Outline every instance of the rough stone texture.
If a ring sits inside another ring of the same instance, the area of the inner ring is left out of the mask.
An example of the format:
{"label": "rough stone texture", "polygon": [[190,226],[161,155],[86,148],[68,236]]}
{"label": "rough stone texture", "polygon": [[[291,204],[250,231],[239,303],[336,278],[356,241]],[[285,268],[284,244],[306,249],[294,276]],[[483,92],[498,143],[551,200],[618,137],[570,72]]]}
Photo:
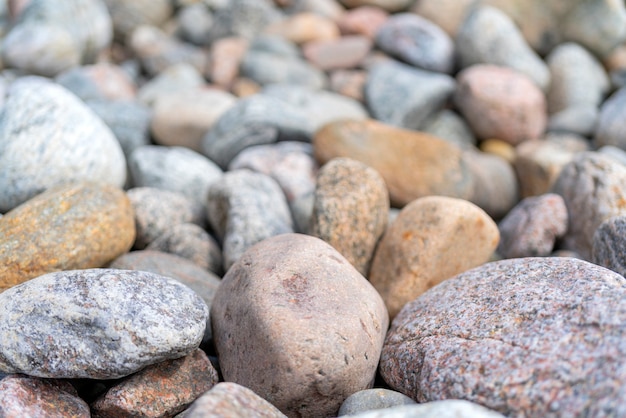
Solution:
{"label": "rough stone texture", "polygon": [[372,47],[372,41],[368,38],[364,36],[344,36],[338,39],[326,41],[313,41],[306,44],[303,48],[303,56],[317,68],[326,71],[337,69],[348,69],[358,67],[370,51]]}
{"label": "rough stone texture", "polygon": [[196,400],[188,410],[184,414],[184,418],[247,418],[251,417],[258,418],[285,418],[285,415],[268,402],[246,387],[230,382],[223,382],[217,384],[209,391]]}
{"label": "rough stone texture", "polygon": [[218,374],[204,352],[197,349],[190,354],[184,357],[155,364],[148,367],[113,386],[104,394],[91,404],[92,413],[94,417],[170,417],[183,410],[200,396],[218,383]]}
{"label": "rough stone texture", "polygon": [[456,49],[459,55],[460,64],[462,68],[468,67],[477,64],[490,64],[500,66],[509,67],[526,75],[542,90],[546,91],[550,82],[550,73],[548,67],[541,59],[528,45],[512,20],[505,14],[499,10],[488,6],[480,6],[471,11],[460,28],[456,38]]}
{"label": "rough stone texture", "polygon": [[218,290],[211,310],[214,338],[224,379],[246,386],[267,400],[289,416],[323,417],[336,414],[343,400],[354,392],[371,387],[375,376],[380,350],[388,322],[388,316],[381,298],[370,284],[331,246],[316,238],[297,234],[287,234],[270,238],[249,249],[227,273]]}
{"label": "rough stone texture", "polygon": [[563,197],[568,210],[569,218],[568,231],[563,240],[564,248],[578,253],[586,260],[591,260],[593,235],[602,222],[611,217],[626,213],[626,167],[608,156],[592,152],[579,153],[579,154],[563,168],[552,190]]}
{"label": "rough stone texture", "polygon": [[0,212],[8,211],[47,189],[64,183],[80,181],[99,181],[122,187],[126,179],[126,165],[121,146],[107,126],[80,100],[63,88],[43,78],[35,77],[24,77],[12,84],[3,111],[0,115]]}
{"label": "rough stone texture", "polygon": [[352,417],[365,418],[504,418],[504,416],[475,403],[462,400],[452,399],[450,400],[436,401],[413,405],[398,406],[380,410],[367,412],[355,415]]}
{"label": "rough stone texture", "polygon": [[477,144],[477,140],[474,134],[464,118],[457,113],[448,109],[444,109],[434,115],[425,122],[423,126],[422,131],[450,142],[463,149],[472,149]]}
{"label": "rough stone texture", "polygon": [[395,406],[415,404],[415,401],[401,393],[387,389],[379,388],[377,389],[368,389],[357,392],[349,396],[342,404],[338,412],[338,416],[351,415],[356,415],[363,412],[374,410],[390,408]]}
{"label": "rough stone texture", "polygon": [[443,399],[463,399],[476,402],[509,416],[561,417],[566,416],[619,416],[626,413],[625,394],[624,339],[626,314],[621,301],[626,297],[626,279],[605,268],[572,258],[523,258],[489,263],[445,281],[406,306],[394,321],[387,336],[381,360],[381,373],[387,384],[421,402]]}
{"label": "rough stone texture", "polygon": [[592,257],[593,262],[612,270],[622,275],[626,275],[626,246],[624,240],[626,236],[626,216],[622,215],[609,218],[600,224],[593,236]]}
{"label": "rough stone texture", "polygon": [[249,49],[243,58],[241,63],[240,72],[242,76],[249,78],[261,85],[278,84],[292,84],[305,86],[316,89],[321,89],[328,83],[325,74],[319,69],[299,57],[291,57],[264,51]]}
{"label": "rough stone texture", "polygon": [[16,374],[9,375],[3,379],[0,376],[0,416],[7,417],[27,417],[52,418],[61,416],[75,418],[90,418],[89,406],[79,397],[75,389],[69,382],[53,379],[43,379]]}
{"label": "rough stone texture", "polygon": [[173,9],[171,2],[168,0],[135,0],[130,2],[123,0],[104,0],[113,21],[113,25],[116,38],[124,42],[137,27],[144,25],[160,26],[172,15]]}
{"label": "rough stone texture", "polygon": [[378,7],[388,12],[396,12],[401,11],[407,8],[412,2],[411,0],[340,0],[340,3],[349,8],[353,8],[365,6],[373,6]]}
{"label": "rough stone texture", "polygon": [[335,22],[329,18],[317,13],[309,12],[300,12],[274,23],[266,28],[263,32],[267,34],[279,36],[291,42],[298,44],[304,44],[309,42],[334,40],[339,38],[339,30]]}
{"label": "rough stone texture", "polygon": [[349,261],[363,276],[367,277],[375,248],[387,225],[389,205],[389,197],[384,180],[375,170],[360,162],[346,158],[338,158],[330,161],[321,168],[318,175],[311,221],[310,234],[318,237],[331,245]]}
{"label": "rough stone texture", "polygon": [[365,86],[365,98],[373,117],[385,123],[404,128],[418,130],[428,118],[444,108],[447,102],[454,92],[456,84],[453,78],[444,74],[434,73],[416,68],[394,61],[386,61],[376,65],[370,69]]}
{"label": "rough stone texture", "polygon": [[205,84],[203,77],[200,71],[190,64],[182,62],[171,66],[164,70],[157,76],[146,82],[138,91],[137,99],[141,102],[152,107],[158,98],[167,95],[187,89],[197,88]]}
{"label": "rough stone texture", "polygon": [[505,258],[548,256],[552,253],[556,240],[564,235],[567,229],[568,221],[567,209],[561,196],[552,193],[534,197],[526,198],[513,208],[499,224],[501,239],[498,249],[498,253]]}
{"label": "rough stone texture", "polygon": [[118,66],[108,63],[103,62],[97,64],[71,68],[59,74],[55,79],[56,82],[73,93],[84,101],[95,100],[134,100],[136,92],[135,85],[129,75]]}
{"label": "rough stone texture", "polygon": [[214,15],[214,22],[210,30],[209,41],[212,42],[220,38],[231,36],[238,36],[247,39],[252,39],[256,36],[267,26],[281,17],[281,15],[276,8],[271,0],[231,0],[226,3],[224,7],[219,8]]}
{"label": "rough stone texture", "polygon": [[116,257],[130,249],[135,238],[135,229],[132,208],[130,202],[123,191],[111,186],[86,183],[51,190],[43,193],[4,215],[0,220],[0,292],[10,287],[43,274],[53,271],[101,267]]}
{"label": "rough stone texture", "polygon": [[71,270],[43,275],[0,293],[0,371],[14,373],[23,373],[38,377],[110,379],[126,376],[154,363],[187,355],[198,347],[205,329],[208,312],[207,306],[195,292],[173,279],[147,272],[106,269]]}
{"label": "rough stone texture", "polygon": [[361,121],[342,121],[329,124],[317,132],[313,141],[315,157],[322,164],[336,157],[346,157],[360,161],[378,171],[386,182],[392,205],[401,207],[422,196],[437,194],[468,199],[473,194],[474,182],[469,168],[464,160],[460,149],[445,141],[424,133],[399,129],[371,120]]}
{"label": "rough stone texture", "polygon": [[207,217],[211,226],[222,243],[224,270],[228,270],[241,256],[249,247],[267,238],[277,235],[293,232],[293,223],[285,197],[279,186],[272,178],[261,173],[256,173],[249,170],[236,170],[228,172],[218,181],[211,186],[209,190],[207,209]]}
{"label": "rough stone texture", "polygon": [[376,45],[385,52],[416,67],[431,71],[450,73],[454,70],[454,43],[445,31],[431,21],[413,13],[403,13],[393,15],[385,21],[376,34]]}
{"label": "rough stone texture", "polygon": [[337,24],[342,34],[356,34],[365,36],[371,39],[374,39],[378,30],[388,18],[388,13],[379,8],[370,6],[361,6],[347,11],[342,14],[337,21]]}
{"label": "rough stone texture", "polygon": [[626,127],[625,123],[626,117],[625,109],[626,103],[626,87],[622,87],[608,98],[601,106],[596,133],[594,139],[594,141],[597,147],[608,145],[612,145],[620,148],[626,150],[626,139],[623,134]]}
{"label": "rough stone texture", "polygon": [[473,204],[464,200],[438,196],[428,196],[416,200],[406,206],[387,229],[378,246],[371,267],[369,279],[385,301],[391,318],[395,317],[405,304],[413,300],[434,286],[451,277],[488,261],[499,243],[499,234],[497,226],[485,212]]}
{"label": "rough stone texture", "polygon": [[527,139],[537,139],[544,133],[547,123],[546,99],[542,91],[534,85],[530,79],[523,74],[508,68],[491,65],[475,65],[464,70],[457,76],[458,86],[454,99],[457,106],[477,136],[482,139],[497,138],[515,145]]}

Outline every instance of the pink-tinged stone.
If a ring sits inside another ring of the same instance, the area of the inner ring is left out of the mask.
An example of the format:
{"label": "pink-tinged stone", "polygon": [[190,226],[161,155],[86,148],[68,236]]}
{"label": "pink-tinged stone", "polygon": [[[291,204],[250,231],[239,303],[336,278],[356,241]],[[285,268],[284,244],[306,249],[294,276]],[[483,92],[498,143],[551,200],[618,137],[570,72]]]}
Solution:
{"label": "pink-tinged stone", "polygon": [[134,100],[136,93],[136,88],[133,81],[121,67],[105,62],[92,65],[73,68],[62,73],[57,76],[56,81],[76,94],[83,100],[92,99],[123,100]]}
{"label": "pink-tinged stone", "polygon": [[216,40],[211,46],[209,61],[207,67],[206,75],[211,82],[228,90],[233,84],[239,75],[239,67],[248,48],[249,41],[244,38],[238,37],[229,37]]}
{"label": "pink-tinged stone", "polygon": [[362,102],[364,101],[364,88],[367,78],[367,72],[360,70],[334,70],[330,74],[329,86],[330,90]]}
{"label": "pink-tinged stone", "polygon": [[365,36],[371,39],[375,37],[377,31],[388,18],[389,14],[381,8],[370,6],[362,6],[350,10],[344,13],[340,18],[337,23],[341,32],[344,34],[356,34]]}
{"label": "pink-tinged stone", "polygon": [[296,44],[301,44],[312,41],[322,41],[335,39],[339,37],[340,33],[336,23],[326,17],[310,12],[302,12],[291,16],[281,21],[271,24],[265,29],[265,33],[273,35],[279,35]]}
{"label": "pink-tinged stone", "polygon": [[303,50],[303,55],[316,67],[326,71],[337,69],[348,69],[356,67],[363,61],[369,52],[372,46],[372,41],[366,37],[362,36],[345,36],[335,40],[325,41],[313,41],[304,45]]}

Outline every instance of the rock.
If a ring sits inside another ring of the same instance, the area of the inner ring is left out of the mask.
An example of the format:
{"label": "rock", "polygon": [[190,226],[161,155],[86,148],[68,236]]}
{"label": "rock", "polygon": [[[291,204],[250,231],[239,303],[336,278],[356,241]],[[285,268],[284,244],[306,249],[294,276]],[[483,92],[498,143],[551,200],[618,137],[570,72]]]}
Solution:
{"label": "rock", "polygon": [[227,89],[231,88],[239,73],[239,68],[248,48],[248,40],[238,37],[230,37],[216,40],[211,46],[210,55],[206,73],[208,79],[214,84]]}
{"label": "rock", "polygon": [[91,404],[91,410],[95,416],[149,416],[153,417],[172,416],[183,410],[199,397],[218,383],[218,374],[204,352],[197,349],[190,354],[184,357],[155,364],[148,367],[114,385],[104,394]]}
{"label": "rock", "polygon": [[246,387],[230,382],[221,382],[216,385],[210,390],[197,399],[185,413],[183,418],[210,418],[218,416],[222,417],[245,418],[252,416],[260,418],[285,418],[285,415],[268,402]]}
{"label": "rock", "polygon": [[189,288],[172,279],[146,272],[105,269],[73,270],[46,274],[0,293],[0,371],[14,373],[22,373],[40,377],[109,379],[122,377],[134,373],[151,364],[187,355],[197,348],[204,332],[208,310],[204,302]]}
{"label": "rock", "polygon": [[334,158],[341,157],[351,158],[364,163],[379,172],[385,181],[388,189],[392,205],[401,207],[420,197],[434,194],[469,199],[473,193],[474,185],[470,170],[459,148],[440,139],[424,133],[399,129],[371,120],[364,121],[340,121],[329,124],[316,133],[313,141],[315,157],[321,165]]}
{"label": "rock", "polygon": [[442,28],[450,37],[455,38],[469,11],[471,11],[473,6],[477,4],[477,0],[421,0],[413,3],[410,11],[424,17]]}
{"label": "rock", "polygon": [[246,386],[267,400],[289,416],[327,416],[335,414],[346,397],[357,391],[371,387],[375,376],[380,348],[389,321],[382,300],[370,284],[331,246],[316,238],[304,235],[287,234],[267,239],[249,249],[227,273],[219,288],[211,310],[214,337],[224,379]]}
{"label": "rock", "polygon": [[349,396],[342,404],[338,412],[338,416],[353,415],[373,410],[377,410],[391,408],[395,406],[415,404],[415,401],[403,394],[387,389],[380,388],[376,389],[368,389],[357,392]]}
{"label": "rock", "polygon": [[136,0],[131,2],[123,0],[104,0],[112,18],[115,35],[119,40],[124,41],[128,38],[137,27],[144,25],[148,25],[157,27],[162,25],[172,16],[173,10],[172,3],[168,0],[158,0],[154,1],[148,0]]}
{"label": "rock", "polygon": [[597,147],[608,145],[612,145],[622,149],[626,150],[626,140],[623,135],[624,123],[624,117],[626,114],[624,111],[624,103],[626,103],[626,87],[622,87],[608,98],[601,106],[596,133],[594,139],[594,141]]}
{"label": "rock", "polygon": [[463,149],[472,149],[476,145],[477,141],[475,136],[465,119],[452,110],[447,109],[443,109],[427,120],[423,125],[422,131],[450,142]]}
{"label": "rock", "polygon": [[45,79],[36,77],[24,77],[12,84],[4,109],[0,116],[0,212],[8,211],[47,189],[64,183],[82,181],[102,182],[122,187],[126,179],[126,167],[124,155],[119,143],[110,130],[88,107],[65,89]]}
{"label": "rock", "polygon": [[360,162],[346,158],[338,158],[330,161],[321,168],[318,175],[311,221],[310,234],[320,238],[332,246],[348,260],[363,276],[367,277],[375,248],[387,225],[389,204],[389,197],[384,180],[377,171]]}
{"label": "rock", "polygon": [[207,209],[207,217],[213,229],[222,243],[224,270],[228,270],[242,255],[251,246],[263,240],[276,235],[293,232],[293,223],[285,197],[277,183],[269,176],[247,170],[228,171],[221,179],[213,184],[209,190]]}
{"label": "rock", "polygon": [[177,19],[180,26],[179,31],[182,38],[196,45],[202,46],[206,46],[210,43],[211,27],[214,22],[212,12],[205,3],[195,3],[186,6],[180,9],[177,14]]}
{"label": "rock", "polygon": [[377,32],[388,18],[388,13],[381,8],[370,6],[362,6],[347,11],[340,16],[337,22],[337,24],[341,32],[348,35],[353,34],[365,36],[373,40],[375,37]]}
{"label": "rock", "polygon": [[376,34],[376,45],[385,52],[416,67],[431,71],[450,73],[454,70],[454,44],[451,38],[440,27],[428,20],[413,13],[403,13],[393,15],[385,21]]}
{"label": "rock", "polygon": [[57,416],[87,418],[91,417],[89,406],[78,395],[75,389],[69,382],[55,379],[43,379],[16,374],[0,379],[0,415],[7,417],[33,417],[50,418]]}
{"label": "rock", "polygon": [[598,127],[599,114],[599,110],[596,106],[586,105],[581,105],[567,108],[551,115],[548,121],[547,130],[551,132],[571,133],[586,137],[593,137]]}
{"label": "rock", "polygon": [[240,72],[243,76],[251,79],[261,85],[265,85],[277,83],[301,85],[317,89],[323,88],[327,83],[326,77],[324,73],[307,62],[299,58],[287,57],[272,53],[253,50],[252,49],[247,51],[241,63]]}
{"label": "rock", "polygon": [[413,300],[434,286],[462,272],[487,262],[496,248],[500,238],[497,226],[485,212],[470,202],[459,199],[440,196],[428,196],[416,200],[406,206],[400,213],[395,221],[388,227],[377,248],[372,263],[369,279],[385,301],[391,318],[395,317],[405,304]]}
{"label": "rock", "polygon": [[550,81],[550,73],[548,68],[538,55],[530,48],[513,22],[508,16],[499,10],[488,6],[480,6],[471,11],[460,28],[456,38],[456,49],[459,55],[459,61],[462,68],[478,64],[488,64],[507,67],[518,71],[529,77],[543,92],[548,88]]}
{"label": "rock", "polygon": [[367,72],[360,70],[335,70],[330,73],[329,88],[332,91],[343,95],[363,103],[364,99],[363,92],[367,77]]}
{"label": "rock", "polygon": [[297,0],[294,2],[290,2],[290,0],[278,0],[278,4],[282,1],[283,6],[287,3],[293,3],[288,6],[288,13],[301,11],[304,12],[311,12],[324,17],[332,19],[333,21],[337,21],[345,11],[345,9],[341,4],[334,0]]}
{"label": "rock", "polygon": [[232,36],[238,36],[247,39],[253,39],[268,25],[280,19],[281,15],[271,0],[232,0],[225,3],[224,7],[219,8],[214,14],[213,24],[210,31],[209,42],[211,43],[221,38]]}
{"label": "rock", "polygon": [[352,417],[365,418],[503,418],[504,416],[475,403],[456,399],[450,399],[448,400],[436,401],[428,402],[416,405],[410,405],[398,406],[375,411],[366,412],[355,415]]}
{"label": "rock", "polygon": [[102,0],[30,0],[7,35],[3,37],[1,48],[4,66],[16,68],[25,72],[51,77],[69,68],[82,64],[89,64],[94,62],[101,51],[110,45],[112,37],[112,21]]}
{"label": "rock", "polygon": [[616,147],[612,146],[603,146],[596,151],[600,153],[607,155],[611,157],[622,164],[622,165],[626,165],[626,151]]}
{"label": "rock", "polygon": [[121,67],[108,63],[97,63],[97,64],[71,68],[61,73],[56,77],[55,81],[62,86],[73,93],[84,101],[95,100],[123,100],[127,101],[134,100],[136,93],[136,88],[132,79]]}
{"label": "rock", "polygon": [[271,54],[287,58],[299,59],[301,56],[301,52],[296,43],[277,35],[267,34],[263,33],[249,42],[249,50],[253,50],[257,52],[271,53]]}
{"label": "rock", "polygon": [[626,218],[623,214],[606,219],[596,230],[593,237],[592,258],[593,263],[600,265],[616,272],[624,276],[626,273],[626,265],[624,237],[626,236]]}
{"label": "rock", "polygon": [[552,189],[554,193],[561,195],[565,202],[569,216],[568,231],[563,240],[563,248],[577,252],[586,260],[591,260],[593,235],[602,222],[611,217],[626,213],[626,189],[622,186],[626,180],[626,167],[607,156],[598,153],[584,152],[577,155],[562,170]]}
{"label": "rock", "polygon": [[407,8],[412,2],[411,0],[340,0],[341,4],[349,8],[355,8],[365,6],[372,6],[380,8],[388,12],[398,12],[403,10]]}
{"label": "rock", "polygon": [[147,82],[139,89],[137,98],[141,102],[149,106],[153,106],[157,99],[163,96],[179,92],[183,90],[197,88],[205,84],[202,74],[194,67],[190,64],[186,63],[180,63],[171,66],[164,70],[157,76],[151,79]]}
{"label": "rock", "polygon": [[86,183],[48,190],[6,214],[0,220],[0,292],[27,280],[52,271],[102,267],[111,260],[129,250],[135,238],[135,231],[132,207],[124,192],[112,186]]}
{"label": "rock", "polygon": [[267,34],[279,36],[297,44],[304,44],[308,42],[319,41],[330,41],[339,38],[340,34],[336,23],[329,18],[323,16],[317,13],[309,12],[302,12],[287,17],[268,26],[263,32]]}
{"label": "rock", "polygon": [[371,68],[365,86],[365,97],[369,108],[374,118],[386,123],[403,128],[419,130],[428,119],[436,113],[442,110],[454,92],[456,85],[454,79],[446,75],[425,71],[394,61],[386,61],[378,64]]}
{"label": "rock", "polygon": [[626,349],[620,342],[623,338],[624,328],[618,325],[625,319],[619,302],[626,296],[626,280],[621,276],[604,268],[573,258],[522,258],[489,263],[459,275],[437,286],[406,306],[394,321],[388,333],[381,359],[381,375],[391,387],[410,396],[418,402],[442,399],[465,399],[510,416],[542,416],[547,417],[589,415],[621,415],[624,410],[624,373],[622,352]]}
{"label": "rock", "polygon": [[306,44],[303,48],[303,56],[317,68],[326,71],[337,69],[348,69],[358,67],[370,51],[372,47],[372,41],[368,38],[364,36],[344,36],[338,39],[326,41],[313,41]]}
{"label": "rock", "polygon": [[516,156],[516,148],[510,144],[504,141],[497,139],[488,139],[481,142],[478,148],[483,152],[487,154],[491,154],[497,156],[511,164],[513,164],[515,160]]}

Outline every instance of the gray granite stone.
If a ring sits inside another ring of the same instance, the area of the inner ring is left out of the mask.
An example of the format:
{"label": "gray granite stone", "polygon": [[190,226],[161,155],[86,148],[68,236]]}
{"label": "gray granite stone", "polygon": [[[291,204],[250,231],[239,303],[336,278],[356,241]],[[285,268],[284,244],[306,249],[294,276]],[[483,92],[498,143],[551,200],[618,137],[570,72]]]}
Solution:
{"label": "gray granite stone", "polygon": [[626,275],[626,215],[611,217],[600,224],[593,237],[592,256],[592,261],[597,264],[612,270],[622,275]]}

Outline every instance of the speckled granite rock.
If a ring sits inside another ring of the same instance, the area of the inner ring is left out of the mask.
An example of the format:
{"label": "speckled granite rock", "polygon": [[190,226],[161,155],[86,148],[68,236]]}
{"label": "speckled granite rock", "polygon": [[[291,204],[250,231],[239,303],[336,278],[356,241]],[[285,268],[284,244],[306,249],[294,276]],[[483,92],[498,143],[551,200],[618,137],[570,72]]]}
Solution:
{"label": "speckled granite rock", "polygon": [[380,388],[376,389],[368,389],[357,392],[349,396],[342,404],[338,412],[338,416],[351,415],[356,415],[367,411],[391,408],[397,406],[404,405],[415,404],[415,401],[399,392],[394,391],[387,389]]}
{"label": "speckled granite rock", "polygon": [[597,264],[601,265],[622,275],[626,275],[626,244],[624,240],[626,236],[626,215],[611,217],[600,224],[593,236],[592,257],[592,261]]}
{"label": "speckled granite rock", "polygon": [[504,418],[504,416],[494,411],[488,409],[476,403],[455,399],[445,400],[428,402],[415,405],[398,406],[390,408],[351,415],[351,417],[357,418]]}
{"label": "speckled granite rock", "polygon": [[135,229],[131,204],[123,191],[111,186],[86,183],[50,190],[32,199],[0,218],[0,291],[51,271],[101,267],[116,257],[130,249],[135,238]]}
{"label": "speckled granite rock", "polygon": [[202,338],[208,313],[207,305],[191,289],[172,279],[146,272],[108,269],[72,270],[47,274],[0,293],[0,371],[22,373],[40,377],[110,379],[126,376],[154,363],[183,356],[196,349]]}
{"label": "speckled granite rock", "polygon": [[463,399],[476,402],[508,416],[540,416],[544,417],[618,415],[626,414],[625,393],[626,369],[624,362],[626,347],[624,340],[626,315],[621,302],[626,296],[626,279],[610,270],[573,258],[525,258],[500,261],[483,265],[446,281],[407,305],[394,321],[388,334],[381,359],[381,372],[384,379],[393,388],[407,394],[419,402],[442,399]]}

